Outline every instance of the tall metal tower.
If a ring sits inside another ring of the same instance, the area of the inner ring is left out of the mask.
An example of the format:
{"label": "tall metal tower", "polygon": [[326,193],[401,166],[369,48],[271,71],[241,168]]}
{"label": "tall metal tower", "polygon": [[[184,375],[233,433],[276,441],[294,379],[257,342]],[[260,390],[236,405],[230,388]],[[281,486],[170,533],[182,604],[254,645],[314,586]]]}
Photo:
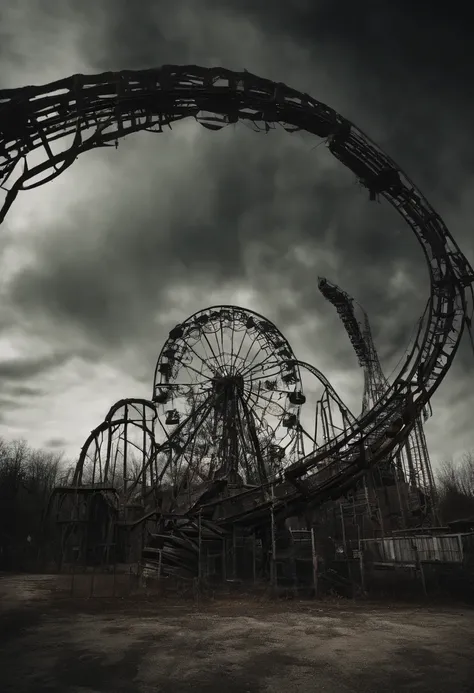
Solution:
{"label": "tall metal tower", "polygon": [[[393,457],[389,458],[379,466],[380,477],[375,483],[379,486],[396,485],[398,492],[403,483],[407,490],[405,503],[399,492],[400,507],[404,526],[416,524],[427,525],[436,522],[434,480],[421,415],[416,421],[415,425],[403,448]],[[336,308],[356,353],[359,363],[364,373],[364,387],[362,403],[362,415],[369,411],[387,390],[388,381],[383,372],[373,339],[368,314],[357,304],[362,315],[362,325],[356,317],[353,298],[339,287],[324,278],[318,278],[318,287],[323,296]],[[430,411],[425,409],[424,420],[428,418]]]}

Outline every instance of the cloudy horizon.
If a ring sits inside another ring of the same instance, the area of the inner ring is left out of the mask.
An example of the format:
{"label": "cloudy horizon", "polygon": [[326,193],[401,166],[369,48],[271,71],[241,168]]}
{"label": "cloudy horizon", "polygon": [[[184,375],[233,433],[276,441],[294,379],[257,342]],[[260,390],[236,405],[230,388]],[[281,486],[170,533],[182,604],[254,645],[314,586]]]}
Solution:
{"label": "cloudy horizon", "polygon": [[[64,451],[68,459],[77,458],[82,443],[115,401],[125,397],[150,397],[155,362],[170,329],[196,311],[215,304],[237,304],[264,314],[284,333],[297,355],[323,371],[352,410],[360,412],[363,379],[354,352],[334,309],[318,294],[317,276],[325,276],[351,294],[367,310],[383,366],[388,376],[401,359],[428,297],[428,278],[423,255],[412,232],[388,205],[371,203],[350,174],[310,137],[275,131],[265,136],[240,125],[213,133],[188,120],[162,135],[139,133],[122,140],[118,148],[88,152],[54,182],[20,194],[0,228],[1,267],[0,348],[0,435],[8,439],[24,437],[32,446]],[[412,178],[442,217],[468,259],[474,262],[474,242],[470,226],[474,210],[472,190],[474,149],[470,135],[474,104],[469,82],[473,50],[461,16],[444,15],[435,7],[427,21],[410,5],[410,21],[406,23],[407,3],[357,3],[357,15],[349,3],[294,1],[290,14],[282,1],[266,12],[266,3],[239,1],[142,2],[138,15],[135,2],[113,1],[7,0],[2,9],[0,53],[0,88],[42,84],[76,73],[93,73],[176,64],[221,65],[287,83],[330,105],[368,133]],[[472,425],[474,357],[465,337],[454,365],[432,401],[433,415],[425,429],[434,466],[474,448]]]}

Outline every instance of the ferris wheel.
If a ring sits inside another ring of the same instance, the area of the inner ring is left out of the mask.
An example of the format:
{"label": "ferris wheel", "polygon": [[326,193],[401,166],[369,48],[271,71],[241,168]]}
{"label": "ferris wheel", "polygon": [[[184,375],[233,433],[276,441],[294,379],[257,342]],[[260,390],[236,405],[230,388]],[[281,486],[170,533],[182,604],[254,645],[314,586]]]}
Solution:
{"label": "ferris wheel", "polygon": [[169,444],[161,445],[160,451],[168,453],[168,462],[160,465],[164,473],[171,475],[174,483],[184,475],[204,480],[226,478],[229,483],[254,485],[266,482],[304,454],[303,429],[300,423],[300,410],[305,401],[298,364],[290,345],[273,323],[255,312],[234,306],[216,306],[197,313],[172,329],[158,359],[155,372],[153,400],[157,408],[162,435]]}
{"label": "ferris wheel", "polygon": [[89,435],[82,448],[74,475],[74,485],[113,487],[123,503],[146,505],[156,489],[166,490],[169,508],[190,507],[211,487],[219,494],[262,485],[275,480],[306,454],[318,451],[336,436],[354,427],[356,419],[321,372],[310,364],[297,360],[287,340],[271,321],[255,312],[235,306],[218,306],[199,311],[171,330],[158,358],[154,374],[152,399],[123,399],[114,404],[103,421]]}

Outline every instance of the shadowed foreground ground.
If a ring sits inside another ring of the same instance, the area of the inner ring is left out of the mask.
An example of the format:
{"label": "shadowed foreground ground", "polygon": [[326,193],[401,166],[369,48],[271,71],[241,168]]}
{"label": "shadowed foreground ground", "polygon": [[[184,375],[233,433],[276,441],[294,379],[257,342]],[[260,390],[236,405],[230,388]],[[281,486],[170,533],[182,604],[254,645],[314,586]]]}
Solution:
{"label": "shadowed foreground ground", "polygon": [[344,604],[326,606],[315,602],[271,603],[251,600],[216,603],[210,607],[167,603],[163,607],[158,600],[71,600],[54,593],[55,578],[30,576],[0,576],[0,688],[1,692],[148,693],[218,693],[309,693],[382,692],[401,691],[461,693],[474,690],[474,611],[459,609],[407,608]]}

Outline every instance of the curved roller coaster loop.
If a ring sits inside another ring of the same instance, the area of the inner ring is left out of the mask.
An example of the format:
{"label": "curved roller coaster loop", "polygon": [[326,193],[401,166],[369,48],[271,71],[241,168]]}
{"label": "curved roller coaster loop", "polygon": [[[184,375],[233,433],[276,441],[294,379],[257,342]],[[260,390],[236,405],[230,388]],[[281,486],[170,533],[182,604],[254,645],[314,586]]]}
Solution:
{"label": "curved roller coaster loop", "polygon": [[[101,147],[117,145],[120,138],[137,131],[160,133],[186,118],[194,118],[207,129],[216,130],[239,121],[253,125],[257,131],[267,132],[279,124],[290,132],[305,131],[326,142],[329,152],[354,174],[373,200],[382,197],[397,210],[414,233],[424,253],[430,280],[430,293],[423,329],[396,377],[372,408],[361,417],[353,427],[289,468],[285,474],[300,496],[318,493],[322,484],[308,477],[323,459],[334,466],[334,475],[322,485],[326,489],[353,482],[366,468],[399,447],[407,437],[425,406],[447,373],[459,345],[464,327],[469,324],[467,302],[472,296],[473,271],[440,217],[412,182],[391,159],[358,128],[331,108],[306,94],[247,72],[234,72],[219,67],[211,68],[170,65],[148,70],[73,76],[44,86],[31,86],[0,91],[0,184],[7,194],[0,216],[1,223],[20,190],[33,188],[56,178],[84,152]],[[60,142],[67,148],[58,148]]]}

